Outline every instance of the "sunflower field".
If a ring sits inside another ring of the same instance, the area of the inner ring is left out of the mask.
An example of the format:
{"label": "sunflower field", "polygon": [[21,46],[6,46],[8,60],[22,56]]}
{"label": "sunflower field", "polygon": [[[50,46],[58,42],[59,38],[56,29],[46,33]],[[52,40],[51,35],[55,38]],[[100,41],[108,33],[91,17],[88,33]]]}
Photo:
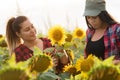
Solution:
{"label": "sunflower field", "polygon": [[[56,49],[64,49],[68,55],[70,60],[70,63],[64,67],[62,72],[61,73],[56,75],[53,67],[53,63],[52,59],[49,55],[45,54],[43,54],[43,51],[39,50],[36,46],[34,49],[34,56],[26,61],[17,63],[15,61],[15,55],[9,55],[7,45],[5,40],[5,36],[0,35],[0,80],[120,80],[120,65],[114,65],[112,62],[114,56],[112,56],[103,61],[103,60],[98,59],[96,56],[92,55],[90,55],[85,59],[83,55],[85,46],[85,31],[78,27],[77,27],[72,31],[65,30],[61,25],[55,25],[48,30],[48,34],[44,35],[42,33],[38,34],[38,37],[46,37],[51,40],[52,45],[55,46]],[[53,51],[52,47],[47,49],[45,49],[44,52],[49,52]],[[62,56],[60,52],[56,55],[61,56]]]}

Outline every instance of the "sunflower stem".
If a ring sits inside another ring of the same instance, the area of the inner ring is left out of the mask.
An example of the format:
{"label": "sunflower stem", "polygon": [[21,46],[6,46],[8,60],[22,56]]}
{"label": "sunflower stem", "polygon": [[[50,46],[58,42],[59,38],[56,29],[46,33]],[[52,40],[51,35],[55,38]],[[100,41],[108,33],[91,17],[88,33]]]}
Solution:
{"label": "sunflower stem", "polygon": [[72,80],[75,80],[75,75],[72,75]]}

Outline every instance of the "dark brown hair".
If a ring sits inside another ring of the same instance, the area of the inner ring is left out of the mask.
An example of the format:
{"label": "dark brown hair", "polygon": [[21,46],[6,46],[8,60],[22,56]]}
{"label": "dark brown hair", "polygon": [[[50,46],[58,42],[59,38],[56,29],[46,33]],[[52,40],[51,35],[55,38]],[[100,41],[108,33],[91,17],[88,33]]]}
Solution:
{"label": "dark brown hair", "polygon": [[16,32],[20,33],[20,28],[21,30],[20,24],[27,20],[27,17],[23,16],[19,16],[15,18],[15,17],[10,18],[7,23],[6,30],[6,38],[8,47],[11,54],[12,54],[14,49],[17,45],[21,43],[21,38],[20,40],[19,36],[16,35]]}
{"label": "dark brown hair", "polygon": [[[112,24],[119,23],[106,11],[100,11],[102,12],[98,15],[101,20],[109,25],[114,25]],[[89,29],[94,29],[92,27],[88,22],[86,17],[85,15],[86,22]]]}

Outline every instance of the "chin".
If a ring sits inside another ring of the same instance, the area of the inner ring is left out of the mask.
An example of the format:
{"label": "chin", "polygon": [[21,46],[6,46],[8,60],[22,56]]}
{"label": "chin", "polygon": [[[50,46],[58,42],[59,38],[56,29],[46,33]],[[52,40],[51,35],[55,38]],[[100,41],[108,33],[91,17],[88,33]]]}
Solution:
{"label": "chin", "polygon": [[32,37],[31,40],[36,40],[38,38],[36,37]]}
{"label": "chin", "polygon": [[38,38],[36,37],[33,39],[36,40]]}

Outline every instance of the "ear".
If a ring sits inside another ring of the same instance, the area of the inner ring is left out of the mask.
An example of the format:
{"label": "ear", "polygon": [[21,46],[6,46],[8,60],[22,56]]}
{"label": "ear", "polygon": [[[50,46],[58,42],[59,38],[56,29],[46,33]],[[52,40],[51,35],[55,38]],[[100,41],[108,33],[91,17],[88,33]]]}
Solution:
{"label": "ear", "polygon": [[17,32],[16,31],[16,35],[19,37],[21,37],[21,34]]}

